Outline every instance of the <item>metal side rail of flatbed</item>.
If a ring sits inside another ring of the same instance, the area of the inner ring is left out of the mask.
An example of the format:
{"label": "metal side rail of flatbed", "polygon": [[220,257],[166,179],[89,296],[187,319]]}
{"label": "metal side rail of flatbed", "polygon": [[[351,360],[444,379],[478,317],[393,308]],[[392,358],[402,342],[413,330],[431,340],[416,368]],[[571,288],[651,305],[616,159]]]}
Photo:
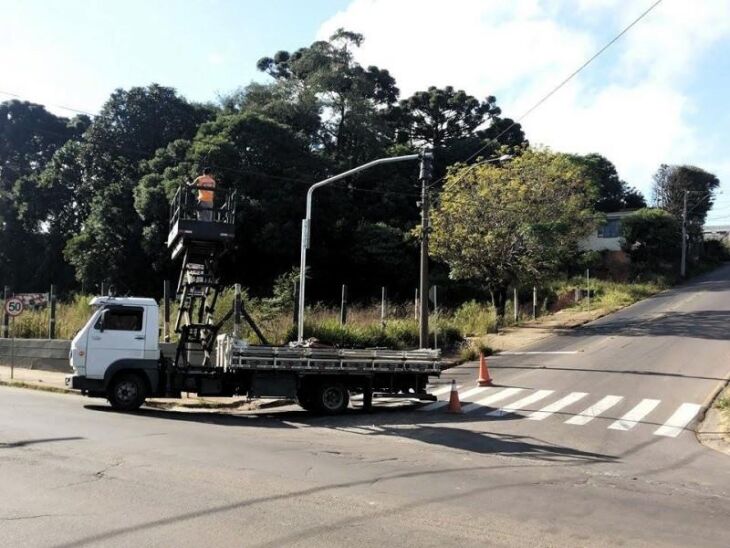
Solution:
{"label": "metal side rail of flatbed", "polygon": [[426,349],[407,351],[401,351],[382,349],[348,349],[284,346],[251,346],[228,335],[219,335],[217,342],[217,366],[225,371],[246,370],[277,370],[343,373],[393,373],[438,375],[441,371],[441,354],[439,350]]}

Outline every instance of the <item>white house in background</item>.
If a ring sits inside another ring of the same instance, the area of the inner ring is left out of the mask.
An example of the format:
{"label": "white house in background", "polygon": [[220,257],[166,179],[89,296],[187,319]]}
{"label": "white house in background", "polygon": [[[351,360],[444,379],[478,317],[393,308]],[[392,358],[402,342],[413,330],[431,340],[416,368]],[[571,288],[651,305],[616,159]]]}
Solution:
{"label": "white house in background", "polygon": [[627,210],[617,212],[605,213],[605,222],[599,226],[594,232],[583,240],[580,244],[581,250],[602,251],[621,251],[621,242],[620,231],[622,219],[634,213],[634,210]]}
{"label": "white house in background", "polygon": [[730,225],[705,225],[703,229],[703,235],[705,240],[711,240],[730,241]]}

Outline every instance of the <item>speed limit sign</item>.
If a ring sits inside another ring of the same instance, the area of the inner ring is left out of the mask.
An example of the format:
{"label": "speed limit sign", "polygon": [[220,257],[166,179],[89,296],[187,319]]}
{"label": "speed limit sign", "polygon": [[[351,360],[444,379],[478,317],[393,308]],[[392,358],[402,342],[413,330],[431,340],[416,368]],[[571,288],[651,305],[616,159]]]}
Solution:
{"label": "speed limit sign", "polygon": [[5,305],[5,311],[9,316],[13,317],[17,316],[21,314],[23,310],[23,302],[19,299],[15,298],[11,298],[6,300]]}

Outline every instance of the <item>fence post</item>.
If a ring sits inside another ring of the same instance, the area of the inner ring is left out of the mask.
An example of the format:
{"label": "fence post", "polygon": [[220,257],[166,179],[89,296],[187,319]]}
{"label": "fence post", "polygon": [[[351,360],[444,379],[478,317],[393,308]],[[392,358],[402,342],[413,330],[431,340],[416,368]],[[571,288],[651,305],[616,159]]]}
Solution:
{"label": "fence post", "polygon": [[56,303],[55,288],[54,284],[51,284],[49,292],[49,311],[50,313],[49,318],[48,339],[55,339],[56,328]]}
{"label": "fence post", "polygon": [[587,309],[590,313],[590,276],[589,269],[586,269],[586,280],[587,288],[586,286],[587,296]]}
{"label": "fence post", "polygon": [[293,312],[292,321],[294,326],[296,327],[298,322],[298,280],[294,278],[293,283],[292,297],[293,299]]}
{"label": "fence post", "polygon": [[514,319],[514,323],[517,324],[518,320],[518,296],[517,287],[513,288],[513,306],[514,310],[513,313]]}
{"label": "fence post", "polygon": [[237,283],[235,286],[234,311],[234,316],[233,337],[238,339],[240,335],[241,319],[241,285]]}
{"label": "fence post", "polygon": [[10,376],[11,380],[14,379],[14,371],[15,349],[15,331],[13,330],[11,342],[11,369]]}
{"label": "fence post", "polygon": [[347,285],[342,283],[341,294],[341,299],[340,320],[340,324],[345,325],[347,321],[348,292]]}
{"label": "fence post", "polygon": [[[433,303],[435,317],[438,319],[438,310],[437,289],[437,285],[433,285],[430,291],[432,292],[431,299]],[[438,323],[437,320],[434,324],[434,349],[438,349]]]}
{"label": "fence post", "polygon": [[537,319],[536,318],[537,304],[537,290],[536,286],[533,286],[533,320]]}
{"label": "fence post", "polygon": [[100,290],[101,294],[100,296],[104,297],[105,295],[105,283],[103,282],[101,282],[101,286]]}
{"label": "fence post", "polygon": [[386,323],[387,307],[387,290],[384,285],[381,289],[381,324],[384,329]]}
{"label": "fence post", "polygon": [[4,307],[7,301],[10,290],[10,286],[4,286],[3,303],[3,313],[2,334],[3,338],[9,338],[9,316],[6,311]]}
{"label": "fence post", "polygon": [[163,338],[164,342],[170,342],[170,280],[164,280],[163,285],[163,304],[164,308],[163,325]]}
{"label": "fence post", "polygon": [[419,293],[418,288],[415,289],[414,308],[414,319],[417,321],[419,317]]}

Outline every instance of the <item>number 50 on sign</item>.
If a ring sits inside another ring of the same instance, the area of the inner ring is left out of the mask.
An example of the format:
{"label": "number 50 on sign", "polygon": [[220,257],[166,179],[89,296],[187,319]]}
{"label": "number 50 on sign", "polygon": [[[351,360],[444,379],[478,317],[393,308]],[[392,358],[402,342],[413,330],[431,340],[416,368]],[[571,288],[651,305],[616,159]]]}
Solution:
{"label": "number 50 on sign", "polygon": [[23,309],[23,303],[20,299],[12,298],[6,301],[5,306],[5,310],[8,315],[13,317],[18,315],[22,313]]}

